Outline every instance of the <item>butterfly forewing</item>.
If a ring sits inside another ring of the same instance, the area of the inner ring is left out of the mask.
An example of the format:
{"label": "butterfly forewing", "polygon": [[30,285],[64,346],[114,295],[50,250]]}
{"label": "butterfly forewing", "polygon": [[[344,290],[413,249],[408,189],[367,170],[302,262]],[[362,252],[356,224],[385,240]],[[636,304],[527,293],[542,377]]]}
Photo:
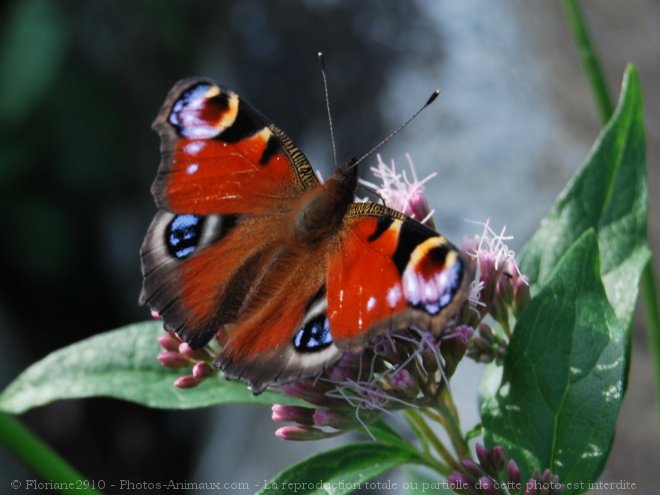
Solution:
{"label": "butterfly forewing", "polygon": [[285,134],[235,93],[207,79],[186,79],[174,86],[153,125],[160,135],[162,159],[152,192],[159,207],[178,213],[211,214],[269,214],[278,202],[286,201],[290,195],[314,186],[317,182],[307,159]]}
{"label": "butterfly forewing", "polygon": [[278,229],[293,197],[318,184],[307,160],[286,135],[236,94],[207,79],[196,78],[179,81],[170,92],[153,126],[160,133],[162,158],[152,192],[160,210],[148,230],[141,252],[144,281],[140,301],[147,304],[160,314],[167,329],[174,330],[195,347],[203,346],[221,327],[237,318],[260,267],[265,266],[282,234]]}

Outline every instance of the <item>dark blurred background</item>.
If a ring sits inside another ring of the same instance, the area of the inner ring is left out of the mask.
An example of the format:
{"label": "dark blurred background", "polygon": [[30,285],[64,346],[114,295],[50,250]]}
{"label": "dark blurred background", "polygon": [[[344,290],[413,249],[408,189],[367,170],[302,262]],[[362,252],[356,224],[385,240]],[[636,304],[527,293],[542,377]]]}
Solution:
{"label": "dark blurred background", "polygon": [[[518,236],[513,247],[521,246],[584,157],[601,128],[558,2],[422,1],[337,0],[219,1],[77,1],[19,0],[0,6],[0,327],[2,334],[0,386],[4,387],[25,367],[56,349],[89,336],[149,317],[136,303],[141,282],[138,249],[155,208],[148,190],[159,160],[157,135],[149,128],[169,88],[182,76],[207,75],[239,92],[292,137],[319,169],[327,171],[333,161],[316,52],[325,51],[340,162],[362,154],[418,107],[437,86],[444,92],[438,102],[382,150],[384,158],[405,165],[405,153],[410,151],[421,176],[438,170],[440,177],[428,190],[439,228],[456,240],[475,231],[464,219],[492,221]],[[267,409],[231,406],[188,412],[155,411],[119,401],[96,399],[56,403],[27,413],[20,418],[90,479],[121,480],[262,481],[304,455],[327,447],[329,443],[292,444],[275,440]],[[652,203],[652,246],[657,245],[657,212],[660,80],[657,56],[660,45],[660,5],[652,0],[582,1],[614,95],[627,61],[637,63],[645,90]],[[651,372],[642,322],[639,318],[634,333],[632,375],[615,446],[605,477],[639,482],[635,495],[655,493],[653,486],[660,480],[652,468],[660,458]],[[466,428],[476,421],[475,391],[482,368],[467,365],[455,386],[467,411]],[[0,486],[32,475],[5,452],[0,450]],[[644,452],[633,462],[629,452]]]}

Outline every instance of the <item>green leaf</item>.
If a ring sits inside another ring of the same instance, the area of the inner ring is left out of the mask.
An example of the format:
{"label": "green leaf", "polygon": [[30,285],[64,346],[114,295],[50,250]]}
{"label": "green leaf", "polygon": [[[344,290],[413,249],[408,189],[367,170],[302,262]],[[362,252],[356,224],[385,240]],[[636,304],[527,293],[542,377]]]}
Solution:
{"label": "green leaf", "polygon": [[242,382],[230,382],[220,378],[209,378],[193,389],[179,389],[173,386],[173,382],[187,371],[164,368],[155,358],[160,351],[157,338],[163,331],[161,322],[150,321],[131,325],[86,339],[56,351],[31,366],[15,379],[0,395],[0,410],[17,414],[56,400],[91,397],[111,397],[125,400],[156,408],[180,409],[197,408],[226,403],[288,404],[300,402],[275,392],[267,392],[254,397]]}
{"label": "green leaf", "polygon": [[373,437],[377,441],[381,443],[393,444],[399,446],[407,447],[410,443],[404,438],[383,419],[381,418],[363,428],[366,434]]}
{"label": "green leaf", "polygon": [[3,96],[0,100],[0,122],[15,122],[22,119],[35,109],[60,73],[64,61],[68,36],[57,2],[50,2],[46,0],[25,0],[14,3],[9,12],[9,18],[5,20],[6,28],[0,43],[0,92]]}
{"label": "green leaf", "polygon": [[521,254],[521,270],[540,286],[547,282],[554,267],[567,250],[586,230],[593,228],[597,235],[601,258],[601,269],[607,295],[625,329],[630,325],[637,297],[640,275],[650,256],[647,239],[648,196],[645,157],[645,142],[643,124],[643,105],[639,78],[634,67],[630,66],[624,76],[621,98],[616,111],[598,138],[586,161],[561,194],[548,215]]}
{"label": "green leaf", "polygon": [[527,306],[516,326],[505,358],[503,380],[495,398],[487,399],[482,408],[482,419],[486,432],[486,441],[489,446],[500,444],[506,447],[521,469],[525,480],[533,469],[550,468],[565,483],[596,480],[601,471],[611,446],[622,398],[626,368],[626,333],[608,301],[600,276],[598,244],[593,230],[589,229],[565,253],[539,293]]}
{"label": "green leaf", "polygon": [[403,485],[405,495],[421,495],[423,494],[444,495],[454,494],[457,493],[450,489],[447,481],[439,475],[428,468],[415,466],[405,468],[405,481]]}
{"label": "green leaf", "polygon": [[[360,488],[369,488],[366,482],[398,466],[409,463],[424,463],[412,447],[374,442],[362,442],[347,445],[312,456],[286,469],[273,478],[257,495],[298,494],[340,495],[351,493]],[[386,490],[388,481],[384,479],[380,488]]]}

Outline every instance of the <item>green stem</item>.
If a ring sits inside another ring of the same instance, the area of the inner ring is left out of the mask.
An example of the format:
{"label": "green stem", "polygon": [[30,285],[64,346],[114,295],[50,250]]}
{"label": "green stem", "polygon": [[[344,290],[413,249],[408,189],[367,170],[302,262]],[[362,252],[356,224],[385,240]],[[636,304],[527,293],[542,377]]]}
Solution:
{"label": "green stem", "polygon": [[[458,410],[456,406],[449,388],[447,386],[443,391],[439,398],[437,405],[438,411],[432,411],[443,422],[452,442],[453,446],[460,458],[471,458],[470,450],[468,442],[462,432]],[[439,410],[441,414],[437,414]]]}
{"label": "green stem", "polygon": [[[100,495],[99,491],[91,488],[92,484],[73,468],[50,447],[37,437],[16,418],[0,411],[0,443],[5,445],[15,456],[21,460],[44,481],[54,483],[62,494],[88,494]],[[19,488],[26,489],[25,480],[14,480],[21,484]]]}
{"label": "green stem", "polygon": [[652,258],[647,264],[642,274],[642,296],[644,303],[645,318],[647,323],[647,330],[650,352],[653,362],[656,390],[656,401],[660,423],[660,313],[658,310],[658,302],[657,291],[653,269]]}
{"label": "green stem", "polygon": [[406,417],[417,431],[422,434],[424,439],[430,443],[446,464],[435,461],[434,466],[441,475],[448,476],[454,470],[458,470],[459,466],[457,461],[453,457],[441,441],[418,412],[411,409],[405,411]]}
{"label": "green stem", "polygon": [[[574,41],[577,47],[584,70],[591,86],[593,95],[603,124],[608,121],[614,110],[613,101],[607,87],[602,69],[595,54],[582,12],[576,0],[562,0],[562,4],[567,17]],[[653,358],[656,389],[656,401],[660,422],[660,314],[658,306],[658,298],[652,259],[647,264],[642,274],[641,287],[650,351]]]}
{"label": "green stem", "polygon": [[569,24],[569,26],[585,72],[591,87],[600,116],[603,123],[608,121],[614,110],[612,99],[610,94],[599,62],[586,26],[583,14],[576,0],[562,0],[562,4]]}
{"label": "green stem", "polygon": [[430,408],[426,409],[427,415],[437,422],[439,424],[443,426],[449,436],[451,442],[454,449],[460,458],[470,458],[469,446],[462,433],[456,415],[453,414],[451,408],[443,403],[438,403],[436,406],[437,410]]}

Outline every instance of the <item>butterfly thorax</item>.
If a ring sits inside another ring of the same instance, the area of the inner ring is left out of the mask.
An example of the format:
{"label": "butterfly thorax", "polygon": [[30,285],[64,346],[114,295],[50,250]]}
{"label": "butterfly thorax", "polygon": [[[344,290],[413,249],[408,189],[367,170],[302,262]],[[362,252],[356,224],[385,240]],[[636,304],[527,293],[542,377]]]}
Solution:
{"label": "butterfly thorax", "polygon": [[296,241],[306,245],[312,245],[317,244],[333,235],[340,227],[347,209],[354,198],[354,193],[357,183],[357,168],[352,166],[352,162],[346,166],[339,169],[325,182],[309,190],[301,196],[294,223],[294,237]]}

